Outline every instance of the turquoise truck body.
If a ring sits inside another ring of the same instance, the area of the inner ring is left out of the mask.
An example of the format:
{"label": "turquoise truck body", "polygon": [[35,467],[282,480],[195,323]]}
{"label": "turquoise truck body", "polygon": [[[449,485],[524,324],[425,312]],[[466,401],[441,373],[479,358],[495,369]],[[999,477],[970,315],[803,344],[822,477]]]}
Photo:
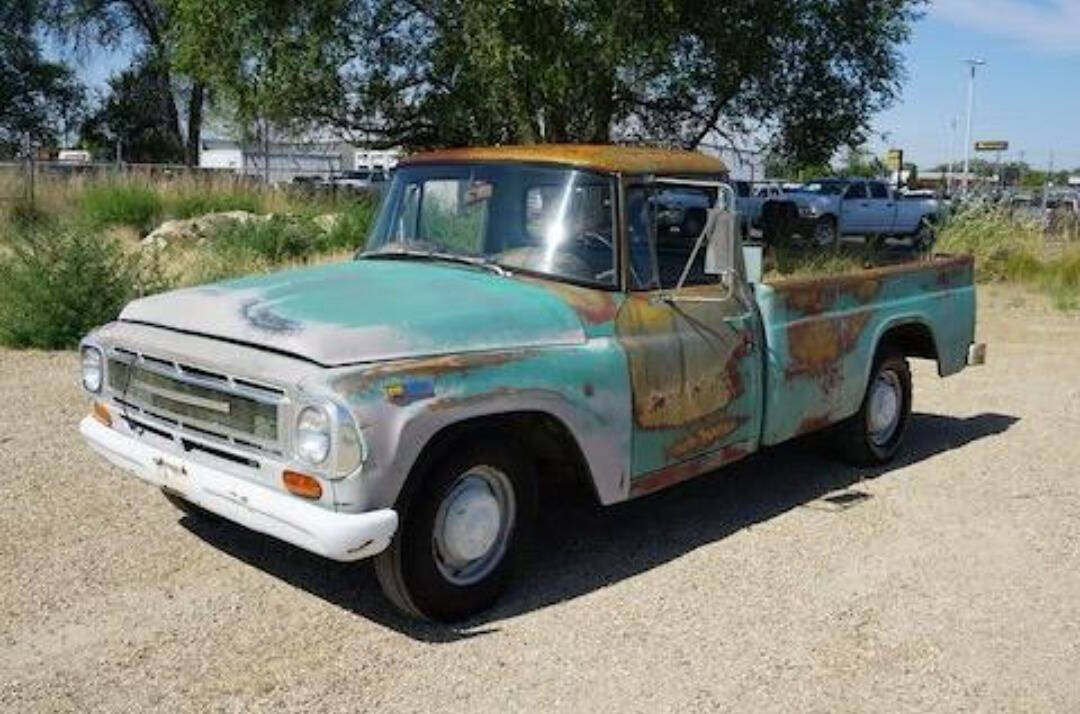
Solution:
{"label": "turquoise truck body", "polygon": [[[719,162],[699,155],[609,147],[521,148],[423,158],[438,173],[470,161],[560,163],[591,167],[594,184],[616,198],[594,203],[612,216],[610,239],[589,237],[589,247],[615,250],[618,270],[599,272],[611,285],[598,286],[434,254],[373,256],[178,290],[132,301],[115,321],[92,332],[83,342],[84,385],[96,404],[80,427],[91,446],[115,463],[182,499],[332,559],[353,560],[381,553],[391,545],[411,479],[435,448],[466,432],[472,440],[511,438],[530,459],[541,482],[570,473],[588,482],[603,505],[637,497],[717,469],[761,449],[850,420],[866,402],[874,370],[882,354],[931,359],[944,377],[982,358],[976,345],[973,264],[968,256],[939,256],[850,273],[764,282],[747,274],[734,224],[708,260],[715,279],[665,290],[632,286],[627,187],[681,181],[722,194],[717,176],[706,176]],[[322,459],[303,459],[303,414],[316,406],[331,445]],[[492,199],[492,184],[472,180],[456,199],[468,207]],[[508,204],[529,210],[542,207],[541,198]],[[902,405],[885,403],[884,413],[896,420]],[[496,507],[485,501],[472,516]],[[567,188],[558,214],[566,215]],[[475,547],[466,537],[458,550]]]}
{"label": "turquoise truck body", "polygon": [[[345,402],[363,427],[385,486],[341,499],[365,507],[391,505],[423,444],[455,421],[502,413],[538,411],[560,420],[580,448],[602,502],[611,503],[667,485],[851,416],[862,401],[875,351],[892,330],[919,355],[936,360],[942,376],[962,370],[974,333],[975,296],[970,257],[940,257],[852,274],[745,285],[726,300],[713,303],[668,303],[651,294],[604,291],[450,264],[359,260],[246,278],[144,298],[127,306],[119,321],[97,333],[103,342],[118,330],[126,334],[120,346],[229,374],[245,373],[243,351],[271,350],[292,366],[283,374],[257,375],[289,388],[297,385]],[[217,354],[184,354],[183,340],[192,335],[223,340]],[[142,332],[155,337],[145,349],[130,338]],[[703,295],[723,290],[718,285],[684,289]]]}

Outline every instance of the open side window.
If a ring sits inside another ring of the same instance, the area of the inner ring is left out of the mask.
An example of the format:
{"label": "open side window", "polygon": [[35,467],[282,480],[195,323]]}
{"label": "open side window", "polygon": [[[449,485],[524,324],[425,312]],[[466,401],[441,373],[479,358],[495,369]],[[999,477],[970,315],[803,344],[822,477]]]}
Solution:
{"label": "open side window", "polygon": [[629,270],[629,285],[632,290],[657,290],[663,292],[665,298],[677,299],[680,287],[723,283],[729,273],[734,281],[735,223],[735,194],[729,186],[720,183],[677,179],[656,179],[651,183],[631,186],[627,192],[627,211]]}

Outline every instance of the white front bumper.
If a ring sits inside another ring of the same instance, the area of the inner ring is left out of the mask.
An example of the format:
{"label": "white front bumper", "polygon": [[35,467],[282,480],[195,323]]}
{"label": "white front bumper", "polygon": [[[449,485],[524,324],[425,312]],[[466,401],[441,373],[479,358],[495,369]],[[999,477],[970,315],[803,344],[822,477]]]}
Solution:
{"label": "white front bumper", "polygon": [[267,534],[319,555],[338,561],[354,561],[376,554],[387,547],[397,528],[398,518],[396,510],[384,509],[355,514],[336,512],[301,500],[297,497],[249,482],[214,468],[162,451],[116,431],[87,416],[80,423],[80,431],[92,448],[113,463],[154,485],[177,493],[185,499],[221,516],[256,531]]}

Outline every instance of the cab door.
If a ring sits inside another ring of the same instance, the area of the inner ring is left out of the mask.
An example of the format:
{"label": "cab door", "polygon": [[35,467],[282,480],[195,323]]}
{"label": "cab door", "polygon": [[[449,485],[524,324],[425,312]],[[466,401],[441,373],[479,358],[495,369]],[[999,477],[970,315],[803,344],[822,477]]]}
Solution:
{"label": "cab door", "polygon": [[842,197],[841,210],[838,226],[841,234],[860,234],[871,230],[872,218],[872,211],[866,183],[861,181],[854,181],[848,185]]}
{"label": "cab door", "polygon": [[868,184],[870,207],[868,217],[869,226],[866,230],[871,233],[884,234],[891,233],[894,229],[896,213],[896,207],[888,188],[883,182],[873,181]]}
{"label": "cab door", "polygon": [[[759,322],[751,294],[737,273],[736,253],[732,252],[720,268],[731,272],[725,278],[706,272],[705,231],[715,230],[719,220],[731,221],[727,230],[735,230],[732,215],[716,206],[719,192],[700,185],[631,185],[626,189],[628,294],[615,319],[615,335],[627,358],[632,405],[632,444],[630,496],[643,494],[713,469],[756,450],[760,429],[761,403],[761,356],[758,352]],[[706,206],[709,216],[703,231],[687,232],[677,206]]]}

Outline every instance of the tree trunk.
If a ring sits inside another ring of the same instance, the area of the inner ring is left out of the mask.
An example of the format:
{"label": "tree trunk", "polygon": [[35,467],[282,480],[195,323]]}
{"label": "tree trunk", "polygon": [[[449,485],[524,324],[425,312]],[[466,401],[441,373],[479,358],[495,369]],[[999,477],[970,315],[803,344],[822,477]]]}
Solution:
{"label": "tree trunk", "polygon": [[198,165],[201,134],[201,128],[203,121],[203,106],[205,94],[205,85],[197,81],[193,83],[188,105],[187,136],[185,147],[185,162],[187,166],[194,167]]}

